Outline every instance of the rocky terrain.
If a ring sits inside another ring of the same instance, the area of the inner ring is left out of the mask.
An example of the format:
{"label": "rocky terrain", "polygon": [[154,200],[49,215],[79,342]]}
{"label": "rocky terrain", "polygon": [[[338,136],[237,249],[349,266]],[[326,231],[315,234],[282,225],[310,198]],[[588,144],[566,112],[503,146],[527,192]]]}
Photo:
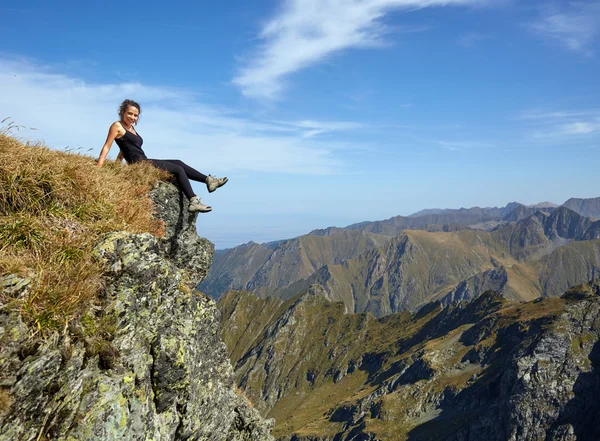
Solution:
{"label": "rocky terrain", "polygon": [[[213,301],[192,289],[205,277],[211,264],[214,245],[196,235],[196,216],[187,214],[186,201],[172,184],[163,183],[151,195],[166,226],[166,235],[160,239],[149,234],[109,233],[95,248],[98,263],[106,267],[104,297],[101,305],[92,305],[83,322],[90,328],[97,325],[97,335],[87,335],[74,324],[61,335],[46,340],[35,336],[9,304],[0,304],[0,441],[39,440],[271,440],[270,429],[273,422],[264,420],[233,387],[233,371],[225,346],[220,338],[219,314]],[[7,299],[27,295],[29,280],[9,275],[0,278],[0,289]]]}
{"label": "rocky terrain", "polygon": [[[520,219],[497,227],[491,231],[474,230],[469,228],[423,229],[405,230],[393,237],[355,229],[347,229],[320,235],[308,235],[276,244],[271,248],[257,244],[249,244],[220,254],[216,257],[212,272],[202,286],[210,290],[232,288],[249,290],[259,295],[288,299],[316,284],[322,285],[332,300],[343,300],[347,312],[370,312],[379,317],[405,309],[415,310],[433,300],[471,299],[489,289],[504,293],[511,300],[531,300],[537,297],[560,296],[568,287],[594,279],[600,267],[600,223],[564,207],[547,207],[548,211],[537,211],[537,207],[530,207],[514,204],[504,217]],[[450,214],[429,214],[425,217],[446,216]]]}
{"label": "rocky terrain", "polygon": [[600,439],[600,404],[597,399],[600,388],[600,285],[598,281],[573,288],[560,297],[513,303],[492,290],[469,302],[453,303],[446,307],[439,302],[430,303],[416,313],[405,311],[377,319],[370,314],[344,314],[344,303],[329,301],[327,293],[320,286],[313,286],[307,292],[286,301],[272,298],[262,299],[248,292],[229,292],[218,302],[223,314],[223,336],[235,365],[237,384],[264,415],[276,418],[275,436],[282,440],[347,440],[532,441],[536,440],[575,441]]}
{"label": "rocky terrain", "polygon": [[585,216],[597,219],[600,218],[600,198],[590,198],[586,199],[576,198],[572,198],[568,200],[562,205]]}

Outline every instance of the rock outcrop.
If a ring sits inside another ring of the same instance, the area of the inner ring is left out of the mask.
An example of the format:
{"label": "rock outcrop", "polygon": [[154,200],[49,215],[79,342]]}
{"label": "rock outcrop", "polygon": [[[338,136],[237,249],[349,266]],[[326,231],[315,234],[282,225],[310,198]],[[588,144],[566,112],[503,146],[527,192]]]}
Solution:
{"label": "rock outcrop", "polygon": [[479,273],[472,277],[464,280],[457,285],[440,300],[444,305],[448,305],[454,302],[466,300],[470,301],[478,295],[487,291],[495,291],[504,294],[508,299],[512,293],[509,286],[507,290],[508,276],[505,267],[499,267]]}
{"label": "rock outcrop", "polygon": [[[151,195],[157,207],[157,214],[165,223],[165,237],[160,239],[148,234],[110,233],[95,248],[99,263],[106,266],[106,286],[102,308],[92,308],[83,321],[104,324],[97,329],[112,329],[108,335],[83,335],[83,331],[74,327],[60,337],[44,341],[35,340],[17,313],[0,305],[0,440],[222,440],[271,440],[270,431],[273,421],[265,421],[233,387],[233,370],[224,344],[220,338],[220,316],[213,301],[192,289],[206,276],[212,259],[213,244],[197,236],[195,229],[196,216],[187,213],[187,202],[173,185],[164,183],[158,186]],[[27,280],[11,276],[2,279],[0,289],[11,290],[13,296],[27,293]]]}

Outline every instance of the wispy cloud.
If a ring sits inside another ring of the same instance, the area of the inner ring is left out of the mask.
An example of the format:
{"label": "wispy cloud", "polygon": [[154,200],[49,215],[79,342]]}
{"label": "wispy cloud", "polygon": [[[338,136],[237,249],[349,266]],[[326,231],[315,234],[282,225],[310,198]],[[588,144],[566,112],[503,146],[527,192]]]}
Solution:
{"label": "wispy cloud", "polygon": [[525,121],[532,126],[532,137],[538,139],[558,139],[570,137],[582,137],[600,134],[600,109],[572,110],[567,110],[553,111],[534,109],[530,109],[523,112],[518,118]]}
{"label": "wispy cloud", "polygon": [[391,29],[382,21],[385,15],[394,10],[402,10],[407,11],[429,7],[455,5],[485,4],[490,0],[286,0],[280,13],[265,25],[260,35],[262,44],[255,54],[248,58],[243,67],[233,81],[241,90],[244,95],[260,99],[272,99],[277,97],[283,89],[283,82],[288,75],[320,62],[328,57],[345,49],[361,47],[375,47],[383,44],[385,36]]}
{"label": "wispy cloud", "polygon": [[310,138],[330,132],[343,132],[361,129],[366,127],[364,124],[351,122],[337,121],[332,121],[328,122],[307,120],[302,120],[304,121],[288,122],[290,123],[280,122],[278,123],[285,127],[290,127],[296,130],[303,130],[302,137],[306,138]]}
{"label": "wispy cloud", "polygon": [[485,149],[494,147],[494,144],[487,141],[473,140],[464,140],[462,139],[456,140],[438,139],[424,138],[416,136],[412,136],[412,139],[420,143],[438,147],[448,151],[457,152],[463,152],[478,149]]}
{"label": "wispy cloud", "polygon": [[585,137],[596,136],[600,134],[600,118],[595,121],[563,124],[546,130],[536,130],[531,133],[531,138],[542,141],[544,140],[557,141],[563,140],[569,138],[581,138]]}
{"label": "wispy cloud", "polygon": [[593,121],[569,123],[562,126],[561,131],[566,135],[586,135],[591,134],[596,132],[600,132],[600,118],[597,118]]}
{"label": "wispy cloud", "polygon": [[538,121],[542,123],[551,123],[560,120],[578,118],[592,116],[600,114],[600,109],[584,110],[579,110],[575,111],[571,110],[565,111],[552,111],[536,109],[529,109],[524,111],[519,115],[519,119]]}
{"label": "wispy cloud", "polygon": [[594,51],[590,47],[597,41],[600,34],[600,2],[594,1],[588,2],[568,2],[560,7],[553,5],[547,6],[542,9],[540,18],[530,25],[531,29],[540,36],[547,38],[558,43],[566,49],[582,53],[588,56],[594,55]]}
{"label": "wispy cloud", "polygon": [[[47,144],[56,148],[82,148],[84,152],[95,156],[104,142],[109,125],[117,118],[117,106],[125,97],[139,100],[143,108],[139,129],[145,140],[144,147],[149,157],[162,158],[176,157],[195,165],[207,172],[270,172],[312,174],[335,173],[344,167],[342,151],[360,147],[351,144],[321,139],[319,135],[327,132],[356,130],[364,126],[352,122],[336,121],[332,122],[307,120],[286,122],[262,120],[204,103],[188,90],[154,86],[138,83],[89,83],[75,77],[62,74],[28,61],[0,59],[0,108],[4,114],[0,118],[11,117],[15,123],[36,127],[37,131],[30,134],[32,139],[43,138]],[[116,156],[116,146],[110,156]]]}

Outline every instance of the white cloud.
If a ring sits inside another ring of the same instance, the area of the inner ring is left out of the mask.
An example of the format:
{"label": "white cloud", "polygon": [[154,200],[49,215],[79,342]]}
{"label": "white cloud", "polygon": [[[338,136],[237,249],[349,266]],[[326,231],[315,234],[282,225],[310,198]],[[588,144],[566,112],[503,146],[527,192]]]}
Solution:
{"label": "white cloud", "polygon": [[600,134],[600,110],[598,109],[552,111],[535,109],[531,109],[521,113],[519,118],[535,128],[532,133],[532,137],[538,139],[561,139],[569,137],[579,137]]}
{"label": "white cloud", "polygon": [[562,132],[566,135],[586,135],[591,134],[595,132],[600,132],[600,118],[597,118],[595,121],[577,122],[566,124],[562,126]]}
{"label": "white cloud", "polygon": [[391,10],[411,10],[437,6],[455,5],[486,4],[490,0],[286,0],[280,13],[265,25],[260,35],[263,42],[257,53],[251,56],[232,82],[241,88],[243,94],[250,97],[273,99],[282,91],[284,79],[292,73],[305,68],[321,61],[333,54],[349,48],[377,46],[383,44],[383,38],[388,29],[381,19]]}
{"label": "white cloud", "polygon": [[557,120],[571,119],[596,115],[600,114],[600,110],[556,111],[550,111],[535,109],[530,109],[521,113],[519,119],[539,121],[542,123],[551,123]]}
{"label": "white cloud", "polygon": [[[149,157],[169,159],[178,158],[198,167],[201,171],[215,173],[236,171],[317,174],[335,173],[343,166],[340,151],[356,148],[351,144],[320,140],[317,136],[326,132],[353,130],[363,126],[349,122],[321,122],[317,121],[285,122],[263,121],[201,103],[190,91],[135,83],[92,84],[67,75],[61,74],[27,61],[0,59],[0,120],[9,117],[17,124],[37,128],[35,132],[19,131],[18,136],[29,136],[33,141],[41,138],[49,145],[56,148],[81,148],[82,153],[96,156],[104,142],[109,126],[117,117],[117,106],[126,97],[140,101],[143,111],[139,126],[140,133],[145,139],[144,148]],[[113,147],[110,155],[115,158],[117,149]]]}
{"label": "white cloud", "polygon": [[281,122],[278,123],[284,126],[288,126],[295,129],[299,129],[303,130],[302,138],[310,138],[330,132],[340,132],[356,130],[363,128],[365,128],[365,125],[360,123],[337,121],[331,121],[327,122],[307,120],[292,122],[287,123]]}
{"label": "white cloud", "polygon": [[569,2],[560,9],[553,5],[545,7],[542,11],[541,17],[535,22],[531,24],[531,29],[539,35],[557,42],[567,49],[585,54],[589,56],[595,55],[591,47],[600,34],[600,2],[594,1],[589,2]]}

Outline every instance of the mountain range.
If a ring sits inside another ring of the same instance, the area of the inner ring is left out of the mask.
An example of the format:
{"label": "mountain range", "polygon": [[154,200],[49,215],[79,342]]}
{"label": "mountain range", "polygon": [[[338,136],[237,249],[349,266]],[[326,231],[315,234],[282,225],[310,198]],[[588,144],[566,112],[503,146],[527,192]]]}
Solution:
{"label": "mountain range", "polygon": [[[292,239],[269,244],[250,243],[216,253],[211,271],[199,289],[215,297],[231,289],[245,289],[263,297],[291,298],[315,284],[322,285],[329,299],[344,302],[346,312],[370,312],[378,317],[405,309],[416,310],[427,303],[437,300],[447,304],[457,300],[469,300],[491,288],[514,300],[531,300],[541,296],[550,297],[559,295],[571,286],[590,280],[596,276],[600,268],[600,222],[595,220],[600,214],[600,198],[590,199],[570,199],[562,206],[546,203],[527,206],[513,202],[502,208],[475,208],[455,210],[430,210],[406,217],[399,216],[383,221],[359,223],[343,228],[332,227]],[[589,216],[575,212],[573,208],[580,210]]]}

